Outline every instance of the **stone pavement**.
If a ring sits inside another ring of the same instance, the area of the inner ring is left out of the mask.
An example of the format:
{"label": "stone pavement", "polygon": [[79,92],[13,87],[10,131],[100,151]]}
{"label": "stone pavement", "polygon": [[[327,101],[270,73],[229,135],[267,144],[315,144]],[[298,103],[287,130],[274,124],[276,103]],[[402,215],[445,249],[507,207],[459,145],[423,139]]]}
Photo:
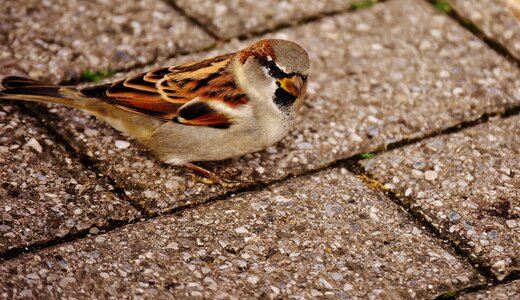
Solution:
{"label": "stone pavement", "polygon": [[0,103],[0,294],[2,298],[209,298],[230,299],[253,298],[457,298],[505,299],[518,297],[520,277],[520,64],[518,50],[520,22],[505,1],[456,1],[390,0],[379,3],[375,1],[185,1],[181,0],[111,1],[20,1],[1,10],[0,76],[15,74],[85,86],[95,80],[106,82],[155,67],[180,63],[236,50],[258,39],[273,37],[295,40],[309,51],[312,67],[307,98],[294,129],[280,142],[260,152],[220,162],[204,163],[206,167],[231,174],[245,182],[232,190],[193,182],[186,171],[157,162],[142,146],[86,113],[58,106],[8,102]]}

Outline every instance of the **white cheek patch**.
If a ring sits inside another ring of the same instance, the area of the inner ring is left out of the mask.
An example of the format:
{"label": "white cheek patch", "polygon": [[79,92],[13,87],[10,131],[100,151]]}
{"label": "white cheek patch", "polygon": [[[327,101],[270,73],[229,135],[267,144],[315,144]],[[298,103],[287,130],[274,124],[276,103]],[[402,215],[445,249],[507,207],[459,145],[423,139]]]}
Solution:
{"label": "white cheek patch", "polygon": [[266,77],[270,77],[269,72],[270,71],[266,68],[264,67],[260,68],[262,69],[262,71]]}
{"label": "white cheek patch", "polygon": [[[238,85],[245,90],[248,96],[260,101],[265,101],[265,99],[271,99],[277,87],[275,80],[270,76],[267,69],[262,67],[258,71],[265,76],[258,82],[250,82],[247,76],[246,76],[244,68],[239,67],[234,70],[235,77],[238,82]],[[268,82],[261,82],[265,79],[270,81]],[[257,74],[258,77],[261,74]]]}

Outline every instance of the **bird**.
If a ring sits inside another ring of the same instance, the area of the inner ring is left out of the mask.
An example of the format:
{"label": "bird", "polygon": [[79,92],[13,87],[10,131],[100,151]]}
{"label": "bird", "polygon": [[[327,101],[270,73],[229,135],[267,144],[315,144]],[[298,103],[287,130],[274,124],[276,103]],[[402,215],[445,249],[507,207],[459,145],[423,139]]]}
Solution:
{"label": "bird", "polygon": [[82,110],[106,122],[116,129],[132,137],[149,149],[158,159],[167,164],[182,166],[203,177],[208,184],[219,183],[224,186],[233,186],[232,181],[222,178],[216,173],[199,166],[193,162],[222,160],[262,150],[282,139],[293,126],[295,117],[304,100],[310,63],[307,51],[295,42],[279,39],[260,40],[241,50],[198,61],[156,69],[129,77],[115,82],[78,89],[73,87],[59,86],[28,78],[13,76],[6,77],[1,81],[0,99],[31,101],[58,104]]}

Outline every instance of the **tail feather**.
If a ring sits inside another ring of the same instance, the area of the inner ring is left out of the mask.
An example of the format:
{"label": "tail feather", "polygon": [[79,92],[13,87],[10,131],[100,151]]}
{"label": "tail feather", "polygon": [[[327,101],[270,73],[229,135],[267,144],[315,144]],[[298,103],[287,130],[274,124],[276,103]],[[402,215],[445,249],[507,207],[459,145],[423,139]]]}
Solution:
{"label": "tail feather", "polygon": [[164,123],[164,121],[143,116],[135,113],[120,109],[115,109],[114,105],[102,99],[107,97],[105,93],[110,86],[109,84],[86,88],[79,91],[75,88],[63,87],[31,79],[19,77],[11,76],[3,79],[1,84],[5,89],[0,89],[0,99],[13,100],[42,102],[43,103],[54,103],[76,108],[92,114],[102,119],[120,131],[128,133],[137,138],[147,139],[156,128]]}
{"label": "tail feather", "polygon": [[55,103],[78,108],[83,108],[84,104],[82,98],[86,97],[73,88],[61,87],[56,85],[28,78],[13,76],[8,76],[2,80],[1,85],[6,89],[0,90],[0,99],[19,100],[42,102]]}
{"label": "tail feather", "polygon": [[60,87],[56,86],[32,86],[28,87],[10,88],[9,88],[2,91],[1,92],[6,95],[29,95],[40,96],[55,97],[59,97],[61,96],[59,92],[60,91]]}
{"label": "tail feather", "polygon": [[52,84],[50,84],[40,81],[28,78],[21,77],[15,76],[8,76],[3,79],[1,83],[4,88],[9,89],[28,87],[41,86],[52,86]]}
{"label": "tail feather", "polygon": [[2,94],[7,95],[32,95],[36,96],[57,97],[61,97],[60,92],[60,87],[55,85],[32,79],[14,76],[8,76],[3,79],[1,83],[5,89],[1,91]]}

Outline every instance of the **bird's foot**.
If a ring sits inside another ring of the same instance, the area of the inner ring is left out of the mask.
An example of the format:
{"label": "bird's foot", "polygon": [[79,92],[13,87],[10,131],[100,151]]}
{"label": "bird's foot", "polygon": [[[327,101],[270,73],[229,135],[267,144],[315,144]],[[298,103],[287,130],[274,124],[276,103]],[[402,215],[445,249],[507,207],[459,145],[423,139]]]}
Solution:
{"label": "bird's foot", "polygon": [[232,188],[238,186],[243,182],[236,180],[234,180],[220,176],[215,173],[204,168],[191,163],[184,163],[182,166],[193,172],[199,176],[194,176],[193,179],[196,182],[207,184],[207,185],[218,184],[225,188]]}

